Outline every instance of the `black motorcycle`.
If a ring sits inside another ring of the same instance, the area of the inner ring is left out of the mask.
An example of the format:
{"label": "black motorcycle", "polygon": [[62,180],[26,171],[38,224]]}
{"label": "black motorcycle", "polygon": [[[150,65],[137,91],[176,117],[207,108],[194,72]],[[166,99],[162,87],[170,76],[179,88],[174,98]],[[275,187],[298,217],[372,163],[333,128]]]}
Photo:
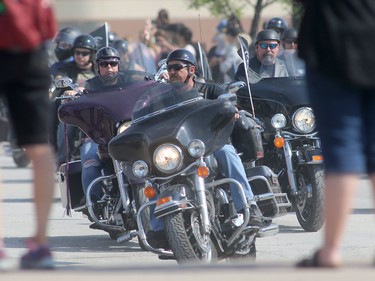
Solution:
{"label": "black motorcycle", "polygon": [[[256,117],[260,120],[264,129],[263,133],[264,157],[257,161],[257,165],[265,165],[271,168],[278,176],[283,192],[287,193],[302,228],[307,231],[318,231],[322,226],[324,221],[323,214],[323,193],[324,185],[323,181],[324,169],[320,140],[315,125],[315,118],[308,99],[306,91],[305,78],[301,77],[267,78],[261,79],[250,86],[254,109]],[[244,87],[237,92],[239,107],[247,111],[252,112],[248,89]]]}
{"label": "black motorcycle", "polygon": [[[81,179],[82,167],[81,160],[71,161],[62,165],[58,170],[62,205],[68,210],[72,209],[76,211],[85,213],[93,223],[90,227],[108,232],[111,238],[123,242],[127,241],[137,236],[136,211],[146,199],[143,192],[144,184],[140,185],[136,183],[130,184],[127,179],[121,171],[119,162],[111,158],[108,152],[108,144],[111,139],[130,125],[134,105],[143,92],[157,81],[140,81],[120,88],[103,91],[86,91],[73,97],[67,96],[58,97],[62,99],[73,99],[63,104],[58,108],[58,116],[62,122],[76,126],[82,130],[86,136],[99,145],[98,151],[103,164],[102,175],[91,182],[84,198]],[[102,198],[94,203],[91,198],[91,192],[96,184],[101,184]],[[70,87],[76,89],[69,78],[59,80],[56,84],[60,88]]]}
{"label": "black motorcycle", "polygon": [[[262,228],[247,225],[251,214],[247,208],[242,216],[236,214],[228,183],[234,183],[237,187],[244,205],[248,206],[241,184],[235,180],[219,176],[217,163],[212,154],[226,144],[232,132],[234,124],[233,118],[237,108],[233,105],[236,95],[225,94],[216,100],[206,100],[195,90],[188,90],[186,85],[160,84],[148,90],[140,99],[135,107],[131,126],[111,140],[109,144],[110,155],[119,162],[122,170],[131,182],[143,181],[146,195],[151,201],[142,205],[138,211],[137,219],[140,238],[147,250],[165,257],[174,257],[178,263],[199,262],[211,262],[221,259],[233,259],[240,258],[253,260],[256,254],[255,238],[276,234],[279,228],[276,224],[270,223]],[[249,163],[256,159],[249,159],[246,171],[260,209],[265,219],[271,220],[275,217],[285,214],[290,206],[286,194],[282,194],[276,175],[267,167],[254,167]],[[169,249],[152,248],[147,238],[142,215],[152,205],[156,206],[154,217],[164,220]],[[260,148],[258,139],[253,141],[253,155],[257,155]],[[247,126],[255,138],[258,134],[253,132],[259,128],[253,122],[254,126]]]}

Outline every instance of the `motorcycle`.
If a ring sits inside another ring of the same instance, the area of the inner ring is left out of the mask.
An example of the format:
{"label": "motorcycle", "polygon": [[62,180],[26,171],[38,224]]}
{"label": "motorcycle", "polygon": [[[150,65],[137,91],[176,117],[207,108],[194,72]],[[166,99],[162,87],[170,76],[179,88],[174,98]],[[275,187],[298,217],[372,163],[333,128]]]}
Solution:
{"label": "motorcycle", "polygon": [[[249,88],[243,87],[237,92],[238,104],[240,108],[250,112],[254,109],[255,115],[261,122],[264,129],[262,133],[264,149],[264,157],[256,162],[256,165],[265,165],[271,168],[278,176],[283,193],[287,193],[292,205],[291,211],[295,211],[300,225],[305,231],[314,232],[320,230],[324,222],[323,211],[324,167],[320,139],[315,126],[315,118],[307,96],[305,79],[303,75],[298,76],[271,78],[262,78],[249,71],[250,88],[253,104],[250,103]],[[286,61],[288,69],[294,69],[293,73],[303,73],[300,65],[295,65],[298,61],[290,56]]]}
{"label": "motorcycle", "polygon": [[[78,127],[93,141],[99,145],[99,152],[101,160],[104,164],[101,176],[93,180],[88,187],[86,197],[84,197],[81,180],[82,167],[81,160],[71,161],[60,166],[58,174],[62,205],[69,213],[71,209],[77,212],[84,212],[93,223],[90,227],[108,232],[111,239],[117,239],[122,237],[122,243],[137,236],[136,211],[145,199],[143,192],[143,185],[129,183],[120,169],[120,163],[108,155],[108,143],[114,136],[129,126],[132,115],[133,106],[143,92],[156,82],[151,80],[135,82],[126,86],[108,91],[84,91],[73,97],[69,96],[61,96],[60,99],[72,99],[68,102],[62,103],[58,110],[58,116],[61,121]],[[99,183],[103,194],[100,200],[93,202],[91,198],[91,192],[97,183]],[[70,78],[64,78],[56,82],[58,88],[67,88],[76,89]],[[135,74],[139,77],[140,73]]]}
{"label": "motorcycle", "polygon": [[[160,83],[148,90],[139,100],[134,108],[132,123],[126,130],[112,139],[109,144],[109,151],[112,158],[119,161],[120,167],[130,182],[144,182],[145,194],[149,200],[140,207],[137,214],[138,236],[147,250],[156,254],[163,259],[176,259],[179,264],[195,262],[202,263],[214,262],[221,259],[235,259],[253,260],[256,255],[256,238],[274,235],[279,231],[278,225],[271,223],[263,227],[248,226],[250,215],[249,209],[245,208],[243,216],[236,214],[228,184],[235,183],[244,205],[248,207],[243,189],[238,181],[220,176],[218,172],[218,165],[212,154],[227,143],[234,126],[233,118],[236,111],[234,104],[236,96],[232,94],[225,94],[216,100],[203,99],[197,91],[174,83],[166,84]],[[276,176],[267,166],[255,167],[251,164],[260,154],[261,142],[260,136],[256,131],[260,128],[252,123],[248,128],[253,138],[253,153],[245,165],[248,179],[255,195],[255,199],[265,219],[271,220],[286,213],[290,205],[286,195],[282,193]],[[151,206],[155,207],[153,215],[164,222],[169,249],[151,247],[147,237],[147,230],[143,228],[144,223],[144,212],[150,211]]]}

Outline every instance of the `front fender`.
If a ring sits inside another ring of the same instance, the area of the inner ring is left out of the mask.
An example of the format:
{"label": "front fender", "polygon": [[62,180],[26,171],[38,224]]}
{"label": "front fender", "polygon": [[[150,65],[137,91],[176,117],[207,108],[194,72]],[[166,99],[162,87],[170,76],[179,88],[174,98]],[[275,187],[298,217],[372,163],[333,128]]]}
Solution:
{"label": "front fender", "polygon": [[169,187],[163,190],[160,194],[157,199],[157,205],[154,213],[156,218],[160,218],[166,215],[185,209],[189,209],[194,207],[192,203],[191,203],[194,197],[194,195],[190,188],[186,185],[182,184],[178,184]]}

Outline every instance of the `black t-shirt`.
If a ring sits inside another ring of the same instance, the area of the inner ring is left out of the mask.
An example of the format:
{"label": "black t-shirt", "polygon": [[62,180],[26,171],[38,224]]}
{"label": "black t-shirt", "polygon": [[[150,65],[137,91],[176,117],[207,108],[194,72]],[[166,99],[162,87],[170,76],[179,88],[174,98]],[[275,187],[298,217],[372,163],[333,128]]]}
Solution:
{"label": "black t-shirt", "polygon": [[375,5],[375,0],[308,0],[303,2],[305,3],[305,13],[301,25],[299,40],[299,55],[306,61],[306,65],[319,70],[332,78],[355,85],[363,87],[375,87]]}

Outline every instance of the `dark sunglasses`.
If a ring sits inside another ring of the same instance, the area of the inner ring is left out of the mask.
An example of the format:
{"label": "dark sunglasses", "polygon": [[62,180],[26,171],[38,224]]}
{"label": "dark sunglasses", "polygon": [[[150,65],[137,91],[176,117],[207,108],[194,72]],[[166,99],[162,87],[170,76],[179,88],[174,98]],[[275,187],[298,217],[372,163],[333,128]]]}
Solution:
{"label": "dark sunglasses", "polygon": [[262,43],[257,44],[261,47],[260,48],[264,49],[271,48],[269,49],[274,49],[280,44],[276,43],[269,43],[271,44],[263,43]]}
{"label": "dark sunglasses", "polygon": [[109,64],[111,67],[115,67],[118,66],[119,62],[115,61],[101,61],[100,63],[99,61],[99,66],[105,68],[103,67],[108,67]]}
{"label": "dark sunglasses", "polygon": [[188,66],[189,65],[177,64],[170,64],[172,65],[167,65],[167,70],[170,71],[173,69],[173,70],[178,71],[179,71],[184,68]]}
{"label": "dark sunglasses", "polygon": [[74,53],[74,55],[76,55],[79,56],[77,55],[87,56],[91,54],[91,52],[85,51],[79,51],[75,50]]}
{"label": "dark sunglasses", "polygon": [[288,44],[293,44],[291,43],[297,44],[297,40],[287,39],[283,41]]}

